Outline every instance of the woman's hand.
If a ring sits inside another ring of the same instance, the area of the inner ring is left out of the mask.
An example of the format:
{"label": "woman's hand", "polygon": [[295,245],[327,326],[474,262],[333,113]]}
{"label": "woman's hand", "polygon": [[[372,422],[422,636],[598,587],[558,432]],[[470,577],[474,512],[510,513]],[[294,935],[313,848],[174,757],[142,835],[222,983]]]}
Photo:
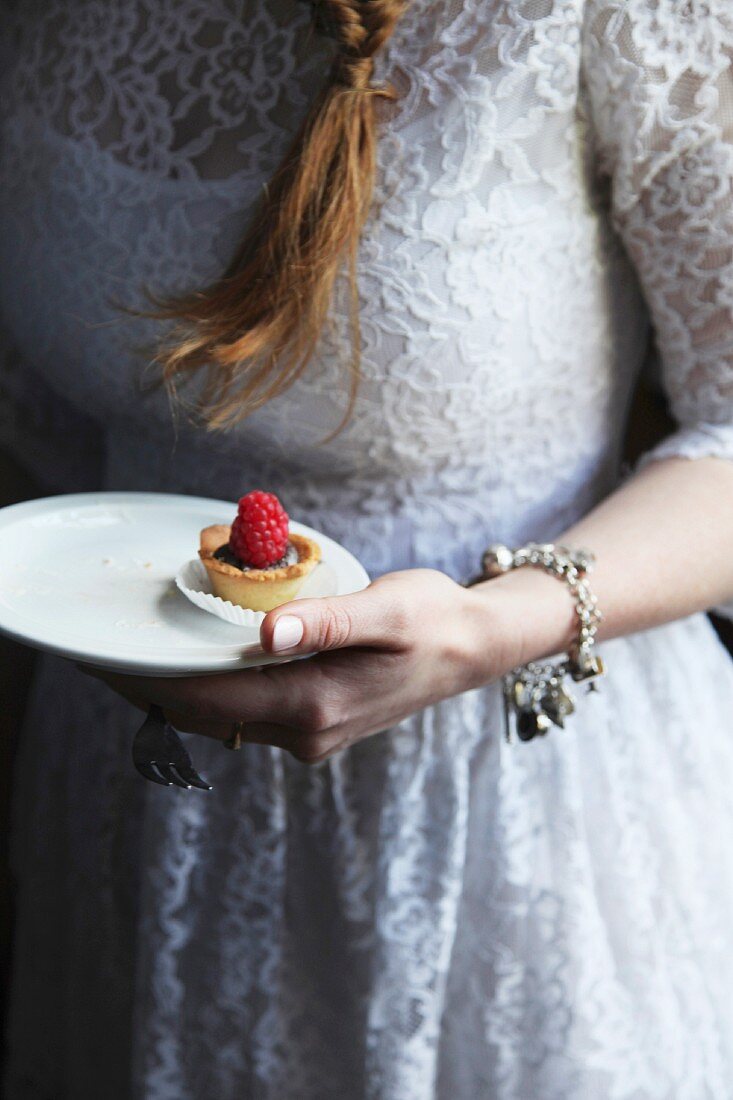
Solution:
{"label": "woman's hand", "polygon": [[490,598],[480,597],[436,570],[415,569],[383,575],[362,592],[340,597],[298,600],[269,611],[261,626],[261,643],[268,654],[314,655],[303,660],[228,673],[179,679],[137,677],[95,672],[113,688],[140,707],[157,702],[177,728],[221,739],[229,738],[234,722],[243,721],[242,739],[282,747],[304,762],[316,763],[356,741],[390,727],[414,712],[445,698],[486,683],[513,667],[515,655],[492,619]]}

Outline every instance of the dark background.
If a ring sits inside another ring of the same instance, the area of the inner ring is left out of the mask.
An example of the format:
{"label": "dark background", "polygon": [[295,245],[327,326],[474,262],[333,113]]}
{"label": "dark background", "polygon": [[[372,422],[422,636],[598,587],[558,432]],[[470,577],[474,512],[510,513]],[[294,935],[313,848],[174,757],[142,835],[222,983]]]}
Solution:
{"label": "dark background", "polygon": [[[34,662],[34,652],[0,636],[0,814],[2,818],[0,849],[0,928],[4,934],[0,935],[0,980],[5,988],[9,971],[12,918],[12,883],[8,866],[9,805],[12,786],[12,766]],[[629,422],[626,445],[626,458],[631,462],[673,428],[662,397],[648,383],[642,382],[638,387]],[[36,482],[7,455],[0,452],[0,507],[47,494],[47,490]],[[715,627],[733,655],[733,623],[712,617]]]}

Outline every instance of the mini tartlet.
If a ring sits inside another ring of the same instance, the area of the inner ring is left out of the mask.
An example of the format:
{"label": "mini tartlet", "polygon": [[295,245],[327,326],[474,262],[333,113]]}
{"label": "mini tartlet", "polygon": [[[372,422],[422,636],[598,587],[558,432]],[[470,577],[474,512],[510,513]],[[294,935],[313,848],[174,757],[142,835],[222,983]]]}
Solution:
{"label": "mini tartlet", "polygon": [[311,538],[290,532],[287,541],[297,554],[297,561],[277,567],[261,568],[251,567],[245,564],[240,568],[214,555],[229,545],[232,527],[227,525],[212,525],[201,530],[199,556],[207,571],[215,595],[240,607],[257,611],[268,611],[294,598],[309,575],[321,559],[321,547]]}

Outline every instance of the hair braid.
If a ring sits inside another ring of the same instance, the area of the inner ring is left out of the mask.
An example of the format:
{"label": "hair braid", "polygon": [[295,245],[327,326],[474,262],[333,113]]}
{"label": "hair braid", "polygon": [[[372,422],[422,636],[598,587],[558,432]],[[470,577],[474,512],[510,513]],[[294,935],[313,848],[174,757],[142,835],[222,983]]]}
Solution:
{"label": "hair braid", "polygon": [[165,381],[174,392],[179,378],[205,368],[200,413],[212,429],[230,426],[293,384],[311,358],[327,315],[336,274],[345,263],[350,274],[350,317],[352,333],[351,392],[347,413],[336,431],[341,429],[351,413],[359,379],[360,340],[355,266],[359,239],[370,208],[374,185],[376,140],[375,98],[395,98],[392,87],[372,87],[374,56],[390,36],[410,0],[310,0],[317,29],[333,38],[338,45],[328,81],[309,111],[299,133],[265,191],[264,198],[229,269],[217,282],[202,290],[160,305],[154,316],[178,322],[156,357]]}

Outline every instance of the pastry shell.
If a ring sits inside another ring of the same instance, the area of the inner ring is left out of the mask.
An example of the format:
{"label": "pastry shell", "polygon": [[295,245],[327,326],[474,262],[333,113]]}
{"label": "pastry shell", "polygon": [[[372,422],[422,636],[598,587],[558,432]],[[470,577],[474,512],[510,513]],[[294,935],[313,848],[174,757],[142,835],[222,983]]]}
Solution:
{"label": "pastry shell", "polygon": [[320,545],[308,537],[290,532],[289,541],[298,553],[298,561],[275,569],[265,570],[251,569],[244,571],[214,557],[215,552],[229,541],[231,527],[226,525],[212,525],[201,530],[199,556],[207,571],[215,595],[238,606],[257,611],[268,611],[294,598],[309,575],[321,559]]}

